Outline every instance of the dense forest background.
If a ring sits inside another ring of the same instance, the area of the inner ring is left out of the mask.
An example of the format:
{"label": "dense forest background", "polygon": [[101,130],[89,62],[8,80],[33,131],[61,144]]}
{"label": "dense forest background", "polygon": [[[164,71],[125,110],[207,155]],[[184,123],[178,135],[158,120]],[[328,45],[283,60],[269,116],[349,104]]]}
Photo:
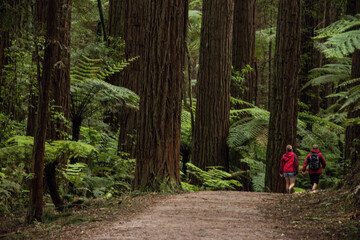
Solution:
{"label": "dense forest background", "polygon": [[[346,187],[352,189],[354,201],[359,203],[360,165],[360,4],[355,0],[247,0],[193,0],[141,1],[115,0],[2,0],[0,6],[0,213],[6,215],[27,209],[27,221],[41,220],[45,203],[61,212],[74,202],[90,198],[115,198],[133,191],[170,191],[231,190],[283,192],[285,183],[278,174],[281,157],[287,144],[293,145],[300,163],[304,161],[313,144],[318,144],[327,162],[327,166],[321,179],[319,188]],[[297,177],[296,192],[311,188],[307,175]]]}

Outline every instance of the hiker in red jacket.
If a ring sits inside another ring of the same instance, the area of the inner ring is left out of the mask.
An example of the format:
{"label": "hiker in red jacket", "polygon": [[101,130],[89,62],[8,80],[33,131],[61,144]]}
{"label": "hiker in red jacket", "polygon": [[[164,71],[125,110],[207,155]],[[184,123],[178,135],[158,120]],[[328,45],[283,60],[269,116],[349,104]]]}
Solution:
{"label": "hiker in red jacket", "polygon": [[299,166],[297,158],[293,150],[291,145],[287,145],[286,148],[287,153],[285,153],[282,157],[280,164],[280,177],[284,177],[286,181],[286,192],[288,193],[292,193],[292,190],[295,185],[295,181],[296,175],[298,172]]}
{"label": "hiker in red jacket", "polygon": [[313,149],[312,149],[311,153],[308,154],[304,162],[302,170],[302,174],[305,174],[305,169],[306,171],[307,166],[309,166],[309,170],[308,170],[312,187],[312,190],[315,191],[317,186],[318,185],[320,176],[322,172],[322,168],[326,168],[326,163],[325,159],[318,149],[318,145],[313,145]]}

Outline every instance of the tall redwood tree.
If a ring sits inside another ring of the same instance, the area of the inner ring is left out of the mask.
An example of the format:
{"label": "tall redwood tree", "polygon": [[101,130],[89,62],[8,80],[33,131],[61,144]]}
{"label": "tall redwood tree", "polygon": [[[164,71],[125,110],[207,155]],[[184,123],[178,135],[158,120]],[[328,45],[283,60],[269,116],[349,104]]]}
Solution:
{"label": "tall redwood tree", "polygon": [[[142,67],[145,35],[144,26],[144,14],[143,12],[145,1],[139,1],[135,4],[130,0],[123,0],[122,9],[122,24],[123,28],[122,32],[122,36],[125,41],[125,58],[139,57],[127,67],[123,70],[120,81],[120,85],[129,89],[138,94],[139,94],[139,84],[142,80]],[[131,158],[135,156],[136,147],[135,143],[136,137],[137,111],[126,107],[122,107],[120,113],[119,119],[120,125],[120,129],[118,147],[118,151],[129,153]]]}
{"label": "tall redwood tree", "polygon": [[[55,117],[60,114],[64,117],[65,121],[70,122],[70,39],[71,17],[71,0],[59,0],[59,7],[57,10],[56,18],[57,26],[55,35],[56,41],[52,54],[56,59],[56,65],[52,76],[50,80],[49,93],[51,108],[52,109],[47,131],[47,139],[56,140],[61,140],[66,139],[69,132],[66,122],[61,118]],[[58,187],[56,170],[57,166],[66,163],[67,157],[65,156],[61,159],[57,159],[57,160],[47,164],[45,168],[45,174],[50,194],[54,204],[58,210],[63,210],[64,204],[62,199],[58,191]]]}
{"label": "tall redwood tree", "polygon": [[[234,13],[233,36],[233,40],[232,63],[234,70],[239,71],[244,68],[247,64],[254,69],[255,67],[255,20],[256,0],[249,0],[245,1],[234,1]],[[238,88],[234,87],[231,88],[231,95],[234,97],[240,98],[245,101],[249,102],[253,102],[255,98],[255,71],[251,71],[246,77],[246,80],[244,86],[244,91],[241,95]]]}
{"label": "tall redwood tree", "polygon": [[279,192],[285,192],[285,181],[279,177],[279,167],[281,158],[286,149],[286,144],[296,145],[296,137],[298,106],[298,79],[301,33],[300,34],[301,18],[301,0],[280,0],[279,4],[276,43],[274,67],[274,75],[271,92],[271,98],[270,117],[268,139],[265,183],[266,191]]}
{"label": "tall redwood tree", "polygon": [[197,100],[195,124],[195,128],[193,142],[193,147],[192,162],[197,166],[204,169],[208,166],[223,166],[226,170],[229,168],[228,153],[228,149],[226,141],[229,131],[230,95],[231,68],[232,60],[232,45],[234,0],[203,0],[203,6],[201,34],[199,72],[197,87]]}
{"label": "tall redwood tree", "polygon": [[59,0],[38,0],[37,4],[47,5],[43,3],[48,2],[48,7],[42,10],[47,12],[45,45],[42,77],[39,83],[39,103],[35,136],[34,135],[33,164],[34,179],[32,179],[30,196],[29,209],[27,219],[28,223],[36,220],[40,221],[43,213],[43,187],[44,165],[44,159],[46,135],[48,123],[49,111],[49,92],[50,82],[55,73],[56,55],[54,53],[57,47],[56,38],[58,23],[56,19],[57,10],[59,6]]}
{"label": "tall redwood tree", "polygon": [[145,31],[144,40],[143,62],[141,70],[142,82],[140,89],[140,98],[139,121],[137,132],[137,143],[135,181],[135,187],[157,190],[162,190],[163,187],[175,189],[181,189],[179,164],[180,142],[181,106],[182,69],[184,56],[184,0],[165,0],[163,1],[146,1],[143,6],[145,18],[143,22]]}

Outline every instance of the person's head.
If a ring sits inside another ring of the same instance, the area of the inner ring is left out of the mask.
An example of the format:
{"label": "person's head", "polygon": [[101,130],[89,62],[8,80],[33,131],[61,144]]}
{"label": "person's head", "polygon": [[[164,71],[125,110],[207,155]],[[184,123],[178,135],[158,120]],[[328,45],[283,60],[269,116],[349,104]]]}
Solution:
{"label": "person's head", "polygon": [[293,150],[292,146],[291,145],[287,145],[286,148],[287,153],[288,152],[292,152]]}
{"label": "person's head", "polygon": [[313,149],[318,149],[318,145],[314,144],[313,147]]}

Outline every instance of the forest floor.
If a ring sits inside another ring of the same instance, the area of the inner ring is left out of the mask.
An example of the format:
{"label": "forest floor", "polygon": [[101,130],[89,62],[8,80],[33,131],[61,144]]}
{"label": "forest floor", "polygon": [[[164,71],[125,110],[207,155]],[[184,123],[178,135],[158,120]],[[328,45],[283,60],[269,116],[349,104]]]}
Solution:
{"label": "forest floor", "polygon": [[292,195],[248,192],[220,191],[212,192],[204,192],[184,193],[175,195],[153,194],[146,194],[111,201],[105,200],[92,201],[82,205],[66,213],[58,214],[47,210],[44,216],[44,222],[28,226],[18,225],[4,219],[0,221],[0,239],[112,239],[147,239],[151,240],[170,239],[257,239],[360,239],[360,212],[355,210],[346,198],[349,193],[340,191],[324,191],[297,193]]}

